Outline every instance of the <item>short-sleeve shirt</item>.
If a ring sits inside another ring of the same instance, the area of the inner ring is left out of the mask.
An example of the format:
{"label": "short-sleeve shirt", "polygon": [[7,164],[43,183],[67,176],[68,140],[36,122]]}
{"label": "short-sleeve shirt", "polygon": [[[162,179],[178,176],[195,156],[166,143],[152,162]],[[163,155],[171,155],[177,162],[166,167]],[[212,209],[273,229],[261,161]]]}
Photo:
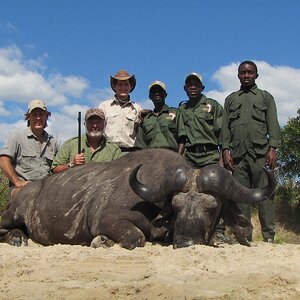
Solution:
{"label": "short-sleeve shirt", "polygon": [[224,112],[222,128],[222,139],[223,149],[230,149],[234,158],[240,158],[247,153],[254,158],[258,156],[265,156],[270,146],[271,147],[277,148],[279,144],[280,133],[280,129],[277,117],[277,109],[274,99],[271,94],[266,91],[261,90],[255,85],[248,91],[240,90],[231,94],[226,98],[224,106]]}
{"label": "short-sleeve shirt", "polygon": [[147,114],[140,126],[138,132],[134,146],[141,149],[154,148],[161,148],[170,149],[176,151],[178,150],[178,144],[176,138],[176,115],[177,109],[169,107],[168,105],[165,105],[160,113],[151,112]]}
{"label": "short-sleeve shirt", "polygon": [[115,143],[120,147],[126,147],[128,148],[133,147],[135,141],[136,135],[138,129],[139,121],[138,113],[142,109],[141,106],[131,101],[126,102],[124,105],[120,105],[119,101],[114,97],[113,99],[107,100],[103,102],[98,107],[103,110],[107,121],[105,132],[107,136],[111,141]]}
{"label": "short-sleeve shirt", "polygon": [[58,150],[58,145],[56,139],[55,139],[45,131],[44,132],[45,142],[40,143],[29,127],[24,130],[13,132],[8,138],[4,147],[0,151],[0,156],[7,156],[11,158],[13,166],[18,176],[29,181],[39,180],[45,177],[49,174],[51,165],[54,157]]}
{"label": "short-sleeve shirt", "polygon": [[220,133],[222,121],[223,109],[221,105],[216,101],[212,99],[208,98],[202,94],[200,99],[196,105],[192,108],[190,101],[181,105],[178,110],[177,119],[177,134],[179,138],[182,136],[186,136],[186,147],[188,147],[200,144],[203,145],[220,145]]}
{"label": "short-sleeve shirt", "polygon": [[[86,134],[81,136],[81,142],[82,148],[85,154],[85,163],[98,162],[109,162],[118,158],[122,156],[121,150],[116,144],[111,142],[104,136],[102,141],[99,147],[92,153],[90,148]],[[54,158],[51,169],[53,169],[59,165],[67,164],[72,162],[74,158],[78,151],[78,137],[75,137],[68,140],[63,144]]]}

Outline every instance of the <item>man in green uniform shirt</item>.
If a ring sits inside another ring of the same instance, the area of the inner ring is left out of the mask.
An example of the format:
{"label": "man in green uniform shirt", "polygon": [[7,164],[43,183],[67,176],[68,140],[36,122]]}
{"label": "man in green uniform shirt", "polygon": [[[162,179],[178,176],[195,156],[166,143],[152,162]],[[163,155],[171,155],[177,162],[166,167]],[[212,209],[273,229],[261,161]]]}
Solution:
{"label": "man in green uniform shirt", "polygon": [[105,121],[105,116],[103,111],[98,108],[92,108],[87,111],[85,115],[86,134],[81,136],[82,151],[78,155],[78,136],[70,139],[64,143],[54,158],[51,169],[55,173],[57,173],[73,167],[87,163],[96,162],[109,162],[122,156],[119,146],[107,140],[106,136],[104,135]]}
{"label": "man in green uniform shirt", "polygon": [[[251,61],[244,61],[239,66],[238,71],[238,75],[241,85],[240,90],[229,95],[225,101],[224,113],[222,127],[222,142],[224,166],[233,173],[233,176],[246,187],[253,188],[264,187],[267,183],[267,179],[262,166],[266,166],[274,170],[276,162],[276,149],[279,143],[280,129],[277,117],[277,111],[275,102],[271,94],[258,88],[255,82],[258,77],[258,73],[257,66]],[[258,204],[259,216],[263,238],[265,242],[274,242],[275,230],[274,204],[270,198]],[[251,207],[247,204],[239,204],[240,209],[249,220],[251,219]],[[253,236],[249,236],[250,242]]]}
{"label": "man in green uniform shirt", "polygon": [[[181,154],[196,167],[200,168],[206,165],[222,163],[220,139],[220,135],[223,110],[222,106],[216,101],[207,97],[202,93],[205,87],[202,82],[202,78],[200,74],[196,73],[191,73],[186,77],[185,82],[184,89],[189,99],[187,102],[179,106],[177,120],[177,133],[179,140],[179,153]],[[215,241],[225,243],[232,243],[231,238],[225,235],[225,225],[221,221],[217,226],[214,238]]]}
{"label": "man in green uniform shirt", "polygon": [[216,101],[205,96],[202,92],[204,88],[201,75],[197,73],[191,73],[186,77],[184,89],[189,99],[187,102],[179,106],[177,117],[177,135],[179,139],[179,153],[183,155],[187,160],[191,162],[197,167],[202,167],[211,164],[217,164],[220,159],[220,133],[223,110],[222,106]]}
{"label": "man in green uniform shirt", "polygon": [[165,84],[160,81],[155,81],[149,85],[149,97],[152,101],[154,105],[154,110],[145,116],[142,123],[140,124],[134,147],[141,149],[152,148],[163,148],[172,150],[177,152],[178,146],[175,136],[176,132],[176,108],[172,108],[165,104],[165,99],[167,95],[166,88]]}

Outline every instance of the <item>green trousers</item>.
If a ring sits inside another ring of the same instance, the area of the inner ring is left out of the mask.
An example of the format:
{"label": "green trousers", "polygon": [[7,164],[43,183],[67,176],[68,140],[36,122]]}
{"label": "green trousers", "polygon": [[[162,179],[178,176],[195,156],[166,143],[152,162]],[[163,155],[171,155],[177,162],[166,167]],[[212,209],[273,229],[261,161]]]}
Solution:
{"label": "green trousers", "polygon": [[[249,188],[262,188],[266,186],[268,182],[267,176],[263,170],[263,166],[265,166],[266,161],[266,157],[261,157],[254,159],[247,155],[239,160],[235,161],[235,169],[233,175],[233,177],[239,181],[243,185]],[[275,212],[273,199],[267,199],[257,204],[259,217],[263,239],[266,240],[269,238],[274,239],[275,233]],[[244,203],[238,203],[238,206],[246,218],[251,219],[251,205]]]}

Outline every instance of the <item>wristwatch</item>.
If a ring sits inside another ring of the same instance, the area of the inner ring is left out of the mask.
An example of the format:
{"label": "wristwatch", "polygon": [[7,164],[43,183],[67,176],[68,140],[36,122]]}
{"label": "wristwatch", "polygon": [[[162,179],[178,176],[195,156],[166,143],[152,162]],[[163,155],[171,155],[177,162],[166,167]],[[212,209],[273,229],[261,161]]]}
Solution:
{"label": "wristwatch", "polygon": [[71,168],[75,166],[73,163],[69,163],[68,166],[68,168]]}

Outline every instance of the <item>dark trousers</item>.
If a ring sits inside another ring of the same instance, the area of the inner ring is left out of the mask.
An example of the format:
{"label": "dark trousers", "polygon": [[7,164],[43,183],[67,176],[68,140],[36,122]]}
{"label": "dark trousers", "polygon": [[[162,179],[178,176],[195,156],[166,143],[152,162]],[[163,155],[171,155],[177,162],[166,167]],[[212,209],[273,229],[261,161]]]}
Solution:
{"label": "dark trousers", "polygon": [[[235,169],[233,175],[233,177],[239,181],[243,185],[249,188],[264,188],[267,184],[267,176],[263,170],[263,166],[265,166],[266,161],[266,157],[261,157],[254,159],[247,155],[240,160],[235,161]],[[256,204],[258,208],[259,220],[260,220],[261,228],[262,235],[265,240],[269,238],[274,239],[275,233],[275,212],[273,199],[268,199]],[[244,203],[238,203],[238,206],[246,218],[251,219],[251,205]]]}

